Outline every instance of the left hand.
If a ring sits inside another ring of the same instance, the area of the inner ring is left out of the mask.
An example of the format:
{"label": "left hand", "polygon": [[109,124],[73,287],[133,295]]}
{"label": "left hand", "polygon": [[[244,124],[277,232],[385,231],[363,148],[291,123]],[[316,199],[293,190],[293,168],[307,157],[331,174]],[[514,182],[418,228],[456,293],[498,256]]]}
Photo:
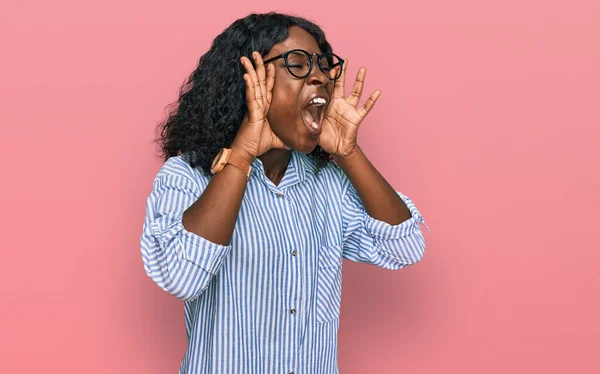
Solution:
{"label": "left hand", "polygon": [[357,134],[359,126],[362,121],[370,111],[381,94],[381,90],[376,90],[367,100],[364,105],[357,109],[362,92],[366,73],[366,69],[361,67],[358,72],[351,94],[348,98],[344,98],[344,91],[346,72],[348,61],[345,62],[341,76],[335,82],[333,92],[333,97],[328,106],[323,122],[323,129],[319,141],[321,148],[330,154],[335,156],[346,157],[352,154],[357,146]]}

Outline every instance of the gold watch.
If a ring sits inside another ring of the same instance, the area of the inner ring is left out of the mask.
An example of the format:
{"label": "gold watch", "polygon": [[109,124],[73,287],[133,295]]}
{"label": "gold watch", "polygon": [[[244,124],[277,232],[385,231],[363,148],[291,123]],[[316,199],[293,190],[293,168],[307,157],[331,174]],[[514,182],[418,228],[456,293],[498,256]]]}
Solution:
{"label": "gold watch", "polygon": [[211,168],[211,172],[213,175],[223,170],[223,169],[227,164],[231,164],[245,173],[248,181],[249,181],[252,174],[253,169],[249,163],[242,157],[234,153],[231,149],[227,148],[223,148],[217,155],[213,161]]}

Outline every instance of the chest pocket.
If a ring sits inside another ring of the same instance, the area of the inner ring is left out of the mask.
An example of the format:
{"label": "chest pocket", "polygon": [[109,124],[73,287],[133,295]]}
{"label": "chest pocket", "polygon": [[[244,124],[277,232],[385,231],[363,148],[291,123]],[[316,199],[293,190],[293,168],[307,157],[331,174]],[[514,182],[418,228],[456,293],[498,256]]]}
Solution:
{"label": "chest pocket", "polygon": [[341,299],[342,273],[342,245],[329,245],[320,247],[318,269],[316,309],[317,319],[319,323],[327,323],[339,318]]}

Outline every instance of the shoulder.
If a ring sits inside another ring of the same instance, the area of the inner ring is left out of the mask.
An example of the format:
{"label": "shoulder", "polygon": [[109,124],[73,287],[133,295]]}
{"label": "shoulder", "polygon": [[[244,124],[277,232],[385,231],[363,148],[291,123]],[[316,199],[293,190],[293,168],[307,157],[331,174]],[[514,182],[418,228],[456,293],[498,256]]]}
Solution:
{"label": "shoulder", "polygon": [[325,166],[320,169],[319,173],[323,175],[323,177],[329,180],[334,181],[341,184],[344,183],[347,179],[346,175],[340,167],[332,161],[329,161]]}

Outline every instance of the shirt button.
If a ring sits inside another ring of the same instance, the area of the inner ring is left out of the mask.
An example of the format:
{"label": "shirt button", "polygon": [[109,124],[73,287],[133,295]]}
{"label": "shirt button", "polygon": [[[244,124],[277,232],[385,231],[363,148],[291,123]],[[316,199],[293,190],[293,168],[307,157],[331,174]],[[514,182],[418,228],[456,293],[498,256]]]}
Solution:
{"label": "shirt button", "polygon": [[296,314],[296,309],[291,309],[290,312],[293,316],[294,315]]}
{"label": "shirt button", "polygon": [[276,195],[280,198],[284,197],[284,194],[283,193],[279,193]]}
{"label": "shirt button", "polygon": [[292,256],[297,256],[297,251],[295,250],[292,251]]}

